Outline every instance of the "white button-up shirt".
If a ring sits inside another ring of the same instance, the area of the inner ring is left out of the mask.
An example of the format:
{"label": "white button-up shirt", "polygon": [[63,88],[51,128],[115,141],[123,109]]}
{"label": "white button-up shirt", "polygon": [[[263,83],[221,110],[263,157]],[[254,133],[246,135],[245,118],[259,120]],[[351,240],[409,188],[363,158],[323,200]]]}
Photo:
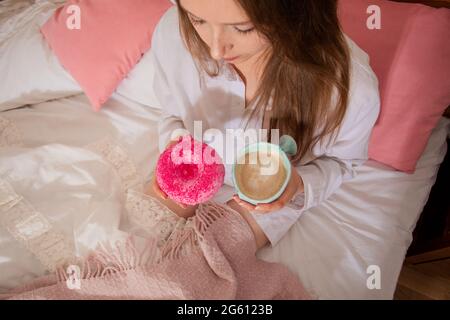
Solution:
{"label": "white button-up shirt", "polygon": [[[177,8],[173,7],[162,17],[153,34],[152,49],[155,71],[154,91],[162,107],[162,117],[159,124],[159,147],[162,152],[170,139],[171,134],[178,129],[188,130],[196,139],[202,139],[215,148],[224,161],[226,170],[225,183],[213,200],[223,203],[231,199],[235,192],[231,176],[231,164],[228,159],[232,159],[245,141],[241,139],[233,151],[227,150],[227,144],[217,136],[225,137],[226,129],[242,129],[249,119],[251,107],[245,108],[245,85],[235,70],[225,62],[220,62],[220,75],[213,78],[197,68],[193,58],[185,46],[180,34]],[[272,246],[276,244],[296,221],[302,213],[326,200],[345,180],[353,178],[355,174],[354,168],[368,159],[368,143],[371,132],[379,113],[380,104],[377,79],[369,65],[368,55],[346,36],[351,55],[351,78],[348,107],[337,138],[332,145],[316,144],[311,154],[307,154],[295,168],[303,180],[304,186],[303,202],[301,206],[288,205],[277,211],[265,214],[252,213],[254,217],[267,236]],[[250,122],[248,128],[262,129],[262,113],[254,122]],[[195,121],[201,121],[201,132],[194,129]]]}

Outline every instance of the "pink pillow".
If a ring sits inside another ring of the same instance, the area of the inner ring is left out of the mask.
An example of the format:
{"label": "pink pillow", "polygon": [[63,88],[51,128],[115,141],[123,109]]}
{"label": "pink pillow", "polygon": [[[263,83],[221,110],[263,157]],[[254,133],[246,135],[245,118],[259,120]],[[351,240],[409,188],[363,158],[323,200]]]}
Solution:
{"label": "pink pillow", "polygon": [[[371,65],[379,80],[381,100],[381,112],[373,131],[369,145],[369,157],[394,168],[409,173],[414,173],[417,162],[425,148],[431,133],[450,101],[450,43],[449,39],[450,21],[450,9],[437,9],[418,4],[410,4],[381,0],[341,0],[340,5],[340,19],[345,33],[370,55]],[[370,15],[367,10],[370,5],[378,5],[381,10],[381,29],[368,30],[366,21]]]}
{"label": "pink pillow", "polygon": [[[102,105],[111,95],[119,84],[149,48],[153,31],[160,18],[172,4],[169,0],[70,0],[63,6],[59,8],[41,29],[44,36],[60,62],[79,84],[84,91],[96,111],[100,109]],[[79,30],[75,23],[69,24],[76,28],[69,28],[66,21],[77,22],[72,18],[76,16],[72,8],[79,8]]]}

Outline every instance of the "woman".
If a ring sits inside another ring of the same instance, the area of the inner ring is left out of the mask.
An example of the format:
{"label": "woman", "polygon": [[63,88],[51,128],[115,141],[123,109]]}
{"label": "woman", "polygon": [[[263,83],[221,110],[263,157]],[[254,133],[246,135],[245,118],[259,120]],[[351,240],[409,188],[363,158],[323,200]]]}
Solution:
{"label": "woman", "polygon": [[[291,159],[292,175],[288,186],[280,198],[271,203],[254,206],[229,193],[234,190],[225,184],[215,199],[237,210],[257,229],[255,233],[258,248],[270,243],[273,247],[296,221],[302,212],[323,202],[346,180],[354,176],[354,167],[367,160],[368,143],[371,131],[379,114],[378,81],[370,67],[367,55],[341,31],[337,16],[337,0],[176,0],[177,6],[169,10],[161,20],[154,33],[152,47],[156,67],[155,92],[161,103],[163,115],[159,127],[161,152],[167,146],[173,133],[180,129],[186,129],[193,135],[195,121],[201,121],[203,130],[214,128],[224,133],[228,129],[252,128],[279,129],[279,135],[290,135],[298,144],[297,153]],[[162,198],[166,196],[153,180],[153,188]],[[233,186],[227,178],[226,183]]]}

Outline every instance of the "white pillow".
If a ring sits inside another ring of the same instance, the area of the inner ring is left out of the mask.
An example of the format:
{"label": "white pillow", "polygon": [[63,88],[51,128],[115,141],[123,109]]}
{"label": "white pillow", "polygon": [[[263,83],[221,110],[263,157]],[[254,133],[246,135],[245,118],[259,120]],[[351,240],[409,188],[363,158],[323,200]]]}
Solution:
{"label": "white pillow", "polygon": [[139,61],[133,68],[124,80],[120,84],[116,90],[117,93],[129,99],[149,107],[160,109],[161,106],[154,93],[153,86],[155,71],[152,51],[150,48],[142,57]]}
{"label": "white pillow", "polygon": [[[0,15],[0,74],[6,75],[0,90],[0,112],[12,109],[28,104],[33,104],[83,93],[82,89],[72,77],[62,66],[40,32],[40,28],[54,12],[61,0],[42,0],[32,5],[18,13],[14,2],[6,1],[6,5],[2,4],[2,10],[6,12],[9,8],[14,15],[5,18],[5,15]],[[131,100],[153,108],[160,109],[160,105],[153,91],[154,70],[151,50],[148,50],[116,89],[117,93]],[[76,50],[76,43],[73,48]]]}
{"label": "white pillow", "polygon": [[[6,18],[2,16],[0,23],[0,73],[2,77],[0,85],[0,112],[25,105],[36,103],[82,93],[81,88],[67,71],[63,68],[40,32],[40,28],[53,13],[57,7],[57,1],[39,1],[14,15]],[[18,10],[11,10],[14,14]]]}
{"label": "white pillow", "polygon": [[[14,15],[6,19],[0,15],[0,74],[7,76],[0,87],[0,111],[4,111],[28,104],[33,104],[83,93],[82,89],[69,73],[63,68],[40,32],[40,28],[54,12],[61,0],[49,0],[35,3],[19,13],[13,9],[13,2],[2,9],[10,8]],[[153,91],[154,70],[151,50],[148,50],[117,88],[116,92],[129,99],[150,107],[159,109],[160,105]]]}

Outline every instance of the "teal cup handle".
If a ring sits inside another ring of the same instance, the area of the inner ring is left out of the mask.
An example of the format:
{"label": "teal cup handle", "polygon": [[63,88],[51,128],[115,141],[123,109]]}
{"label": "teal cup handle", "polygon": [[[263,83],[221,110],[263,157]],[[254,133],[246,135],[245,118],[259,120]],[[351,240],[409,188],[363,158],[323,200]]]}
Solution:
{"label": "teal cup handle", "polygon": [[279,144],[281,149],[288,155],[290,156],[294,156],[297,152],[297,145],[295,141],[291,136],[287,135],[282,135],[284,136],[281,136]]}
{"label": "teal cup handle", "polygon": [[[280,145],[273,144],[265,142],[260,142],[248,145],[238,153],[236,162],[232,165],[232,178],[235,189],[239,198],[252,204],[255,205],[263,203],[269,203],[274,201],[280,197],[286,188],[291,177],[291,164],[288,155],[294,155],[297,151],[297,146],[294,139],[289,136],[282,136],[280,139]],[[283,165],[286,171],[286,178],[281,187],[274,195],[266,199],[252,199],[241,191],[237,183],[235,174],[236,170],[237,161],[242,158],[245,154],[260,151],[265,152],[269,150],[272,152],[276,152],[280,157],[281,161],[281,165]]]}

